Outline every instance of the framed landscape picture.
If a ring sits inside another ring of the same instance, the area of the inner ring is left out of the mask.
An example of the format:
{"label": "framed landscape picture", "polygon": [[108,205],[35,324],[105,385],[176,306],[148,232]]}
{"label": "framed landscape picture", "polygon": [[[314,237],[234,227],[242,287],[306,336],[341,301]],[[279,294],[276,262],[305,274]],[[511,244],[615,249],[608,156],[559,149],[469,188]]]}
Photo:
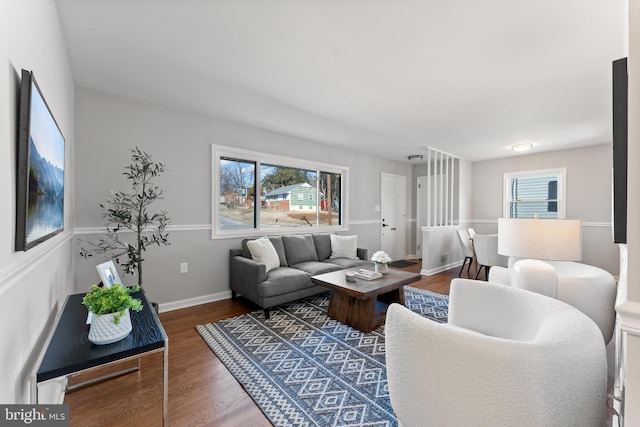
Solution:
{"label": "framed landscape picture", "polygon": [[26,250],[46,240],[63,231],[64,221],[64,162],[65,140],[37,84],[32,72],[22,69],[22,75],[18,132],[16,199],[16,237],[15,242],[16,250]]}

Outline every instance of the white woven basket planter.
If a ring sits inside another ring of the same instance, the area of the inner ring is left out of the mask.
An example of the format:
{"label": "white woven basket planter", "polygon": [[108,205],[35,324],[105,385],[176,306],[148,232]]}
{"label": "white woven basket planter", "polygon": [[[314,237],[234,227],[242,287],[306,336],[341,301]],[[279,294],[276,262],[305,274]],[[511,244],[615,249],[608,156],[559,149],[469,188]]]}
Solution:
{"label": "white woven basket planter", "polygon": [[132,330],[130,314],[129,309],[127,309],[117,325],[114,322],[114,313],[99,315],[93,315],[88,337],[89,341],[98,345],[103,345],[113,343],[124,339]]}

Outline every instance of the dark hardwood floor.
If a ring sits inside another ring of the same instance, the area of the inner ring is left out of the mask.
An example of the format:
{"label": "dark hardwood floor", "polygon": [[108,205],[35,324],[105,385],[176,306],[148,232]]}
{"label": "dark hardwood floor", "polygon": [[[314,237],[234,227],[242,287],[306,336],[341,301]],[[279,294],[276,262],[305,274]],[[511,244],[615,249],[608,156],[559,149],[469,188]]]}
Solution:
{"label": "dark hardwood floor", "polygon": [[[174,426],[259,427],[257,426],[272,426],[253,401],[205,343],[195,329],[195,325],[212,322],[259,309],[247,300],[240,298],[234,301],[226,300],[160,314],[160,318],[169,337],[169,425]],[[65,396],[65,403],[69,403],[72,426],[159,426],[162,422],[162,354],[154,354],[141,359],[141,370],[70,392]],[[412,286],[448,295],[450,280],[458,276],[459,267],[430,277],[424,276]],[[422,266],[419,262],[402,270],[420,272]],[[77,377],[74,382],[84,381],[86,377]],[[467,277],[466,269],[461,277]],[[475,273],[474,266],[470,272]]]}

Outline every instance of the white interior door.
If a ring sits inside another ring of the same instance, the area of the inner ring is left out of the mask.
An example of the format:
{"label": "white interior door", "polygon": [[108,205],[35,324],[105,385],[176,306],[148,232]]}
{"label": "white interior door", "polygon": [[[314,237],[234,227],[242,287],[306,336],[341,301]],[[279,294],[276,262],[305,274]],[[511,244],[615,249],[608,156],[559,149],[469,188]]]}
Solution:
{"label": "white interior door", "polygon": [[405,255],[406,237],[406,177],[392,174],[381,173],[381,250],[385,251],[394,260],[403,259]]}

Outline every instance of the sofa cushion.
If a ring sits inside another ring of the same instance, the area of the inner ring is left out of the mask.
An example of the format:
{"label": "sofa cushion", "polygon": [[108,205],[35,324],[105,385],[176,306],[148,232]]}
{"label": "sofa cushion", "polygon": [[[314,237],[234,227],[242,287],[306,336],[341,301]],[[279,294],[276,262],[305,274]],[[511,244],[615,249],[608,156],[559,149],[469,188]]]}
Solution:
{"label": "sofa cushion", "polygon": [[316,251],[312,235],[308,234],[309,235],[288,235],[282,236],[283,245],[284,245],[285,254],[289,267],[303,262],[312,261],[318,261],[318,257]]}
{"label": "sofa cushion", "polygon": [[337,265],[338,267],[343,269],[364,266],[369,265],[371,262],[359,259],[341,258],[332,258],[327,260],[321,261],[324,263]]}
{"label": "sofa cushion", "polygon": [[258,239],[252,240],[247,242],[247,246],[251,254],[253,260],[266,266],[266,273],[276,268],[280,267],[280,260],[275,248],[271,241],[265,236]]}
{"label": "sofa cushion", "polygon": [[311,261],[307,261],[293,265],[291,267],[305,272],[312,276],[315,275],[335,271],[342,268],[338,265],[326,262]]}
{"label": "sofa cushion", "polygon": [[280,261],[280,266],[288,266],[288,262],[286,257],[284,248],[281,236],[270,236],[269,239],[273,245],[275,249],[278,254]]}
{"label": "sofa cushion", "polygon": [[[269,239],[273,245],[275,249],[278,254],[280,261],[280,266],[288,266],[288,264],[283,245],[281,236],[269,236]],[[243,257],[252,259],[252,257],[247,245],[247,242],[256,239],[243,239],[241,243],[242,255]]]}
{"label": "sofa cushion", "polygon": [[331,251],[332,249],[330,235],[328,234],[312,234],[315,245],[317,255],[319,262],[329,258],[331,255]]}
{"label": "sofa cushion", "polygon": [[330,258],[343,258],[358,259],[357,254],[357,235],[349,236],[344,236],[332,234],[330,235],[331,245],[331,254]]}
{"label": "sofa cushion", "polygon": [[313,286],[309,274],[301,270],[288,267],[280,267],[271,271],[267,275],[267,279],[259,284],[257,287],[257,294],[261,297],[268,297],[290,293],[300,289],[302,289]]}
{"label": "sofa cushion", "polygon": [[241,241],[242,257],[243,255],[243,257],[251,259],[251,254],[248,248],[247,243],[249,241],[254,239],[246,239],[246,238]]}

